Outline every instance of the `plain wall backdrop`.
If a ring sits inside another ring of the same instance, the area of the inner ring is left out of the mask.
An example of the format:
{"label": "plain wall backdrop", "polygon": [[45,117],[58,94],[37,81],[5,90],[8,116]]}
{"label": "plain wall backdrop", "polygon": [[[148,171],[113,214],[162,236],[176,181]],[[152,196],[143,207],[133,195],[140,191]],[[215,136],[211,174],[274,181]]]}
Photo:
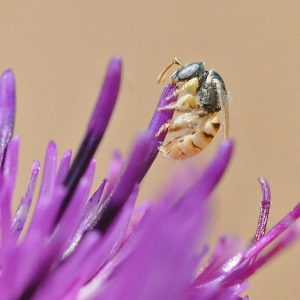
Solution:
{"label": "plain wall backdrop", "polygon": [[[119,148],[126,154],[136,134],[147,125],[162,89],[156,82],[157,73],[175,56],[187,62],[200,60],[221,73],[233,98],[230,104],[230,136],[236,140],[236,151],[228,172],[219,187],[215,199],[215,225],[212,229],[213,240],[223,232],[235,234],[249,241],[254,234],[259,210],[260,190],[256,177],[263,176],[269,179],[273,195],[269,227],[275,223],[299,201],[300,163],[300,142],[299,138],[300,120],[299,82],[300,78],[300,1],[157,1],[105,1],[101,0],[79,1],[32,1],[0,1],[0,69],[13,68],[17,78],[17,115],[16,132],[21,138],[20,167],[16,200],[20,197],[25,188],[33,159],[42,160],[48,139],[53,139],[58,143],[60,153],[69,148],[76,150],[95,102],[108,60],[113,54],[121,54],[124,60],[123,84],[119,101],[107,134],[96,156],[98,162],[97,175],[98,183],[104,175],[112,149]],[[250,282],[249,296],[253,299],[295,299],[300,293],[299,277],[300,261],[300,240],[257,274]],[[150,198],[163,183],[167,174],[185,165],[159,157],[144,182],[140,199]],[[196,157],[192,162],[201,164],[215,149],[216,143],[204,154]]]}

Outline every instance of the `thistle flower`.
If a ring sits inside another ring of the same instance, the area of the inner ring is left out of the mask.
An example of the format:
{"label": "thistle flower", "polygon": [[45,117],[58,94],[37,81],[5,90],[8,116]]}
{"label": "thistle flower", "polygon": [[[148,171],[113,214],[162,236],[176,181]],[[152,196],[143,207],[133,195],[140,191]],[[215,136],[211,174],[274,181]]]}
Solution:
{"label": "thistle flower", "polygon": [[[0,78],[0,227],[1,233],[0,256],[0,299],[144,299],[188,299],[243,299],[241,295],[247,287],[247,278],[298,237],[298,227],[291,227],[300,214],[300,203],[267,233],[266,227],[270,204],[270,191],[266,179],[260,179],[262,190],[261,211],[254,240],[248,245],[235,239],[223,236],[205,264],[202,260],[209,250],[203,238],[206,228],[209,198],[229,163],[233,147],[232,141],[227,140],[222,143],[215,156],[198,179],[180,196],[175,187],[154,203],[135,204],[139,190],[139,186],[158,154],[158,146],[166,136],[154,137],[159,127],[172,117],[172,112],[156,110],[147,129],[138,136],[127,159],[123,160],[118,153],[114,153],[108,174],[91,197],[89,197],[95,169],[95,162],[92,158],[105,132],[117,99],[121,78],[121,60],[115,56],[110,62],[101,92],[80,147],[72,162],[72,151],[67,151],[58,164],[57,149],[53,140],[48,144],[37,201],[31,220],[27,220],[35,189],[40,166],[40,162],[34,161],[27,189],[14,216],[11,210],[11,205],[17,172],[19,140],[13,133],[15,110],[15,83],[13,74],[9,69]],[[157,107],[166,105],[165,99],[174,93],[174,87],[170,84],[164,89]],[[30,222],[28,230],[21,236],[26,221]]]}

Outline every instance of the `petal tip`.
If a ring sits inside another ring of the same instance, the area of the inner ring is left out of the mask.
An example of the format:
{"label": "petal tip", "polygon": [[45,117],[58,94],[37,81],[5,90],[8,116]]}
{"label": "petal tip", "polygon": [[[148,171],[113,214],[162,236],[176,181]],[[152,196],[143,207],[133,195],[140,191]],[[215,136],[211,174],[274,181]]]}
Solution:
{"label": "petal tip", "polygon": [[109,69],[114,71],[120,73],[122,69],[122,60],[121,56],[120,56],[117,55],[112,57],[109,63]]}
{"label": "petal tip", "polygon": [[13,80],[15,79],[14,73],[12,69],[6,69],[2,74],[2,76],[0,76],[4,79],[8,79]]}
{"label": "petal tip", "polygon": [[230,139],[225,139],[222,143],[223,147],[229,148],[233,148],[235,144],[234,140]]}
{"label": "petal tip", "polygon": [[263,185],[268,184],[268,183],[267,179],[263,177],[259,177],[258,180],[258,182],[262,184]]}
{"label": "petal tip", "polygon": [[33,169],[40,169],[40,162],[36,160],[34,160],[33,163]]}
{"label": "petal tip", "polygon": [[234,141],[230,139],[225,139],[227,140],[222,141],[221,145],[219,147],[218,157],[220,155],[226,157],[228,161],[231,157],[234,149]]}
{"label": "petal tip", "polygon": [[47,147],[47,152],[53,154],[51,155],[55,155],[56,157],[57,153],[57,148],[56,143],[52,140],[50,140]]}

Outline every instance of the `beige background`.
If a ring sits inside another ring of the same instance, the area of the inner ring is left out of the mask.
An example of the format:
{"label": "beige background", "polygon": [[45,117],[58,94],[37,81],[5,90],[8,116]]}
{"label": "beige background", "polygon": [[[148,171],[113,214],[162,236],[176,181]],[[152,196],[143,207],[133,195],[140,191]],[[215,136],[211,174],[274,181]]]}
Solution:
{"label": "beige background", "polygon": [[[257,176],[267,176],[272,187],[273,203],[269,225],[273,224],[299,201],[300,163],[299,121],[300,105],[299,97],[300,61],[300,5],[299,1],[179,1],[77,1],[0,1],[0,69],[14,68],[17,78],[18,105],[16,131],[21,137],[20,169],[16,199],[20,197],[25,187],[32,159],[42,159],[47,142],[52,137],[59,145],[60,153],[67,148],[76,149],[93,106],[108,59],[115,53],[123,55],[125,68],[121,96],[108,133],[97,156],[98,163],[97,180],[104,176],[111,149],[118,146],[126,153],[135,134],[146,126],[154,108],[162,87],[155,84],[157,73],[176,55],[184,61],[202,60],[222,74],[232,95],[231,109],[231,135],[237,142],[236,153],[230,169],[219,188],[216,204],[216,225],[213,232],[215,237],[222,232],[234,233],[249,240],[253,235],[258,212],[260,195]],[[257,274],[251,282],[249,294],[253,299],[294,299],[300,295],[299,276],[300,260],[299,256],[300,242]],[[142,197],[149,197],[174,167],[174,163],[159,157],[143,185]]]}

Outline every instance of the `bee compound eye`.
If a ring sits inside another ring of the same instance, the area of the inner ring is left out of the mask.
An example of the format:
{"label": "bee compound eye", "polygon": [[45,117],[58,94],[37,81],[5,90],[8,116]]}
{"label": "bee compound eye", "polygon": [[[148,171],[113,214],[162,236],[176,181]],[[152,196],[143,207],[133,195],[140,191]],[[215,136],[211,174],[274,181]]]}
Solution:
{"label": "bee compound eye", "polygon": [[204,73],[205,72],[204,67],[202,63],[193,63],[186,65],[177,71],[179,80],[184,81],[197,77],[198,78],[202,77],[202,76]]}

